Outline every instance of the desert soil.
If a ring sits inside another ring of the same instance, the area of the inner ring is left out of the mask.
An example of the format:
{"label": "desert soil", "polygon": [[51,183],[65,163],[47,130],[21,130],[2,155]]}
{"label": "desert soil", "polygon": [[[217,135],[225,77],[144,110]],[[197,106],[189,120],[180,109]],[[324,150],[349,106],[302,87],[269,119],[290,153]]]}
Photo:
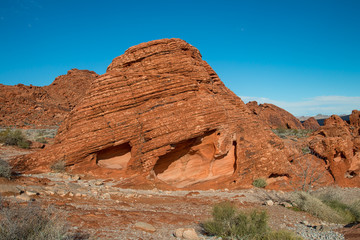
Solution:
{"label": "desert soil", "polygon": [[[186,191],[163,191],[155,188],[150,190],[132,189],[121,188],[123,180],[103,179],[92,179],[87,176],[73,175],[66,173],[45,173],[43,174],[31,174],[18,176],[12,180],[0,179],[0,193],[3,200],[15,204],[25,205],[31,202],[46,206],[51,205],[60,211],[71,227],[71,231],[75,232],[79,231],[90,236],[95,239],[177,239],[172,235],[177,228],[194,228],[201,239],[216,239],[218,238],[202,235],[199,223],[210,218],[212,205],[224,201],[230,201],[240,208],[245,209],[265,209],[268,213],[270,226],[274,229],[297,229],[302,222],[312,226],[326,225],[330,229],[339,229],[345,233],[346,239],[360,239],[360,228],[355,226],[351,232],[339,225],[326,224],[304,212],[296,212],[281,205],[288,197],[286,192],[261,189],[228,190]],[[8,159],[17,154],[25,154],[29,152],[9,147],[1,147],[1,158]],[[135,225],[140,222],[150,223],[155,228],[155,232],[147,231],[135,228]],[[345,189],[342,191],[351,191],[353,198],[360,198],[360,189]],[[273,204],[266,205],[267,200],[271,200]]]}

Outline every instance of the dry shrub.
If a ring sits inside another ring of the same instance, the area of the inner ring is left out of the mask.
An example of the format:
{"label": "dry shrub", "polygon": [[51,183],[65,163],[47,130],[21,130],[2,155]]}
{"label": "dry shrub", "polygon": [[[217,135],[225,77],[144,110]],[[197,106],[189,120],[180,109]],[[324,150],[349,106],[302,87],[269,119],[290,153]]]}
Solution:
{"label": "dry shrub", "polygon": [[293,204],[302,210],[307,212],[314,216],[318,217],[319,218],[328,222],[340,223],[344,223],[346,222],[344,218],[335,210],[321,201],[321,200],[305,192],[294,192],[291,197],[291,200]]}
{"label": "dry shrub", "polygon": [[2,177],[10,179],[11,177],[11,167],[7,161],[0,159],[0,177]]}
{"label": "dry shrub", "polygon": [[65,172],[66,170],[66,164],[64,160],[60,160],[58,161],[53,163],[50,167],[52,171],[57,172]]}
{"label": "dry shrub", "polygon": [[67,234],[68,228],[66,224],[55,210],[51,208],[43,209],[39,206],[34,204],[30,204],[26,206],[16,206],[4,207],[0,210],[1,214],[0,231],[0,239],[23,240],[51,240],[70,239],[70,236]]}
{"label": "dry shrub", "polygon": [[26,149],[30,148],[31,142],[27,140],[21,131],[17,129],[18,130],[12,130],[8,128],[9,129],[4,130],[0,132],[0,142],[2,142],[7,145],[12,145],[20,147]]}

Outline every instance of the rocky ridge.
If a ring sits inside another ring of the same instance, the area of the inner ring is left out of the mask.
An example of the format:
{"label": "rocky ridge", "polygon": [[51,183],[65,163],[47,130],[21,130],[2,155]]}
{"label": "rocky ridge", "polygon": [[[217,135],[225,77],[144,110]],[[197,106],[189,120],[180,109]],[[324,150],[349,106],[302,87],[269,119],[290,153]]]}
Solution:
{"label": "rocky ridge", "polygon": [[58,126],[85,94],[91,83],[98,75],[93,71],[73,69],[68,71],[66,75],[63,75],[56,78],[53,83],[48,86],[40,87],[32,85],[28,86],[21,84],[13,86],[4,85],[0,84],[0,126],[4,127],[13,126],[23,128],[29,128],[49,126]]}
{"label": "rocky ridge", "polygon": [[248,108],[252,111],[253,114],[257,116],[264,122],[272,129],[282,128],[285,129],[304,129],[304,127],[299,120],[290,113],[283,109],[272,104],[267,103],[261,104],[259,104],[255,101],[251,101],[246,104]]}

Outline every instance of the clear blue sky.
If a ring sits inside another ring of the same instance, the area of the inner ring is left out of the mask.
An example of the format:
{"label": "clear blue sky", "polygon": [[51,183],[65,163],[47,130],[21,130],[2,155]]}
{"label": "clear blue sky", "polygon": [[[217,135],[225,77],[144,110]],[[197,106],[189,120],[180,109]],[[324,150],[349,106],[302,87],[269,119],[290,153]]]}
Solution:
{"label": "clear blue sky", "polygon": [[274,103],[296,115],[329,114],[350,113],[352,109],[360,109],[360,1],[354,0],[286,0],[210,1],[169,0],[165,1],[139,1],[43,0],[0,0],[0,83],[10,85],[21,83],[41,86],[50,84],[57,76],[64,74],[71,68],[87,69],[103,74],[113,58],[123,54],[126,49],[139,43],[162,38],[181,38],[198,48],[207,62],[211,65],[226,85],[246,102],[252,100]]}

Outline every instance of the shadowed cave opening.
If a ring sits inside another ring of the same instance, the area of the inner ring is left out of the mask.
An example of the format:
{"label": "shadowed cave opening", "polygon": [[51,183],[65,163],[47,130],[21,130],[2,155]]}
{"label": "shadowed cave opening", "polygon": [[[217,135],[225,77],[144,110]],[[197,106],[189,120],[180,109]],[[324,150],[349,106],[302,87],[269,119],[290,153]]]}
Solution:
{"label": "shadowed cave opening", "polygon": [[102,150],[97,153],[97,157],[96,159],[97,165],[104,168],[117,169],[122,169],[126,168],[128,162],[130,161],[131,157],[131,147],[128,142],[117,146],[113,146]]}
{"label": "shadowed cave opening", "polygon": [[236,168],[236,142],[234,141],[229,148],[227,153],[219,157],[215,157],[217,151],[218,139],[218,134],[214,131],[209,131],[201,136],[183,141],[173,145],[173,149],[165,155],[160,156],[153,169],[158,179],[180,188],[186,186],[199,182],[214,179],[219,177],[233,174]]}

